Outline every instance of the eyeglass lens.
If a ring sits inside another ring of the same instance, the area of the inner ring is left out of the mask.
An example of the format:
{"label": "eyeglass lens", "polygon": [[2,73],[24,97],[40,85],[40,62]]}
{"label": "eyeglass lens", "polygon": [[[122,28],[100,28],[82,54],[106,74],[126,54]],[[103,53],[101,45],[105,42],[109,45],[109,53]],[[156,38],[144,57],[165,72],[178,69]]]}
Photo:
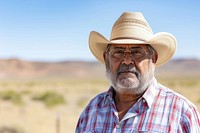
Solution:
{"label": "eyeglass lens", "polygon": [[125,57],[126,53],[129,53],[132,59],[135,60],[133,59],[138,60],[140,60],[144,58],[147,53],[146,52],[143,48],[137,47],[136,48],[132,48],[129,50],[124,49],[120,48],[118,48],[110,50],[110,52],[109,52],[113,58],[118,59],[123,59]]}

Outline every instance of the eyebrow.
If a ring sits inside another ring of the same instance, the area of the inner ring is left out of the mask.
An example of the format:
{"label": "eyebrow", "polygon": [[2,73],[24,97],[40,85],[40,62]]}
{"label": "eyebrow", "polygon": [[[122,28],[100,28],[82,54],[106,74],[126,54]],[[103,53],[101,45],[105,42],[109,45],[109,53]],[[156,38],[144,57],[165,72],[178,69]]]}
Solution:
{"label": "eyebrow", "polygon": [[115,47],[112,49],[127,49],[124,47]]}
{"label": "eyebrow", "polygon": [[[126,47],[122,47],[117,46],[117,47],[112,48],[114,49],[126,49]],[[130,47],[130,49],[140,48],[141,49],[145,49],[139,46],[135,46],[137,47]]]}

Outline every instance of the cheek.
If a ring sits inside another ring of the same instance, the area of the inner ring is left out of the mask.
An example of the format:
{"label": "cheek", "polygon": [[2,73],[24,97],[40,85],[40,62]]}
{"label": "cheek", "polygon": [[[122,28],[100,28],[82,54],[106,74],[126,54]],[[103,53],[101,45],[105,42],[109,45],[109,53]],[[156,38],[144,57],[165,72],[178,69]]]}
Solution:
{"label": "cheek", "polygon": [[117,69],[116,65],[110,64],[110,71],[112,74],[116,72],[117,70]]}
{"label": "cheek", "polygon": [[144,60],[136,64],[136,68],[138,69],[141,74],[144,74],[148,72],[149,70],[149,61],[148,60]]}
{"label": "cheek", "polygon": [[120,63],[116,62],[110,62],[110,65],[109,65],[111,73],[113,74],[116,73],[116,72],[119,68],[120,67]]}

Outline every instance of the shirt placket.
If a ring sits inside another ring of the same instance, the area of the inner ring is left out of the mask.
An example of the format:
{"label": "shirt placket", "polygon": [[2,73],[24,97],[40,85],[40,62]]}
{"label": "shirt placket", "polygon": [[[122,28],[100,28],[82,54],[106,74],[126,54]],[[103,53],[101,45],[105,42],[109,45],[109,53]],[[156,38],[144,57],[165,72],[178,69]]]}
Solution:
{"label": "shirt placket", "polygon": [[[123,117],[121,121],[119,121],[119,118],[118,121],[119,122],[114,125],[116,125],[113,131],[113,133],[121,133],[126,130],[130,130],[128,129],[123,129],[124,127],[123,128],[123,123],[127,120],[132,123],[134,123],[135,117],[136,117],[145,111],[145,109],[143,108],[145,101],[144,99],[140,99],[132,108],[130,108],[126,115]],[[116,110],[115,114],[117,118],[118,118],[118,112]]]}
{"label": "shirt placket", "polygon": [[114,114],[116,118],[116,123],[114,123],[114,126],[113,133],[123,133],[121,132],[125,129],[123,129],[123,125],[124,121],[131,118],[136,116],[137,114],[138,113],[134,113],[131,111],[128,112],[120,122],[119,120],[118,113],[116,109],[113,108]]}

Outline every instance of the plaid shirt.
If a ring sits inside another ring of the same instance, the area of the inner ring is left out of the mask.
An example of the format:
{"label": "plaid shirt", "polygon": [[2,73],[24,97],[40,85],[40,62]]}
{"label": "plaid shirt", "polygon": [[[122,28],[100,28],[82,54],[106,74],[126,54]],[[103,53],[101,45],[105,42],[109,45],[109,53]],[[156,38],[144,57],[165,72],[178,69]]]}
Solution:
{"label": "plaid shirt", "polygon": [[196,109],[192,103],[182,96],[163,86],[159,84],[158,85],[156,79],[148,88],[142,97],[133,105],[122,119],[123,120],[119,121],[118,114],[113,98],[113,89],[112,87],[106,92],[100,94],[93,99],[85,109],[82,113],[79,119],[76,129],[76,133],[200,133],[200,117]]}

